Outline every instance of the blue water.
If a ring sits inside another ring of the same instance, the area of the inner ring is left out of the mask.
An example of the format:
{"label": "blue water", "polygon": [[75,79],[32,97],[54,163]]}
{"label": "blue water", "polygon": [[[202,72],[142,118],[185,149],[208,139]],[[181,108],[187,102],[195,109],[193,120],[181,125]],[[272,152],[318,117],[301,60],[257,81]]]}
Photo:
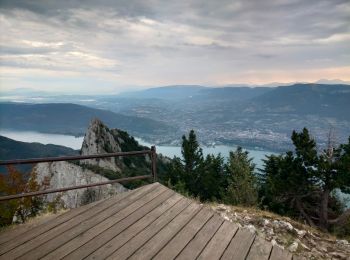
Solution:
{"label": "blue water", "polygon": [[[203,155],[205,156],[209,154],[213,154],[216,155],[220,153],[226,159],[229,155],[230,151],[235,151],[237,147],[238,146],[232,146],[218,145],[214,147],[206,147],[204,146],[202,147],[203,151]],[[265,159],[266,155],[276,154],[274,153],[269,151],[261,150],[256,150],[246,149],[249,153],[249,157],[254,159],[252,161],[256,164],[256,168],[261,168],[263,165],[262,159]],[[180,157],[182,157],[181,152],[181,147],[177,146],[156,146],[157,152],[169,157],[172,158],[175,156]],[[139,138],[135,139],[142,145],[148,146],[149,147],[153,145],[151,144],[146,142]]]}
{"label": "blue water", "polygon": [[0,129],[0,135],[4,136],[17,141],[28,142],[36,142],[44,144],[54,144],[69,147],[75,149],[81,149],[82,144],[83,140],[83,137],[76,137],[68,135],[54,134],[41,133],[33,131],[22,131],[8,130]]}

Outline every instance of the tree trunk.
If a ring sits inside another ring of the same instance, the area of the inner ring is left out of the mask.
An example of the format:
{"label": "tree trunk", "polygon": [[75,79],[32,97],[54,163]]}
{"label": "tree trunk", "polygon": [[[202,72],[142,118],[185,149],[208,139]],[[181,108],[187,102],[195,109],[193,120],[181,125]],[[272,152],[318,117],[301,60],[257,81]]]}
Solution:
{"label": "tree trunk", "polygon": [[329,222],[328,219],[328,207],[330,191],[329,189],[325,189],[322,195],[321,199],[320,210],[320,214],[319,218],[320,220],[320,224],[319,222],[320,227],[326,230],[328,229]]}
{"label": "tree trunk", "polygon": [[306,220],[311,227],[315,227],[316,226],[313,221],[310,217],[305,211],[301,201],[298,199],[296,199],[296,205],[298,209],[301,214]]}

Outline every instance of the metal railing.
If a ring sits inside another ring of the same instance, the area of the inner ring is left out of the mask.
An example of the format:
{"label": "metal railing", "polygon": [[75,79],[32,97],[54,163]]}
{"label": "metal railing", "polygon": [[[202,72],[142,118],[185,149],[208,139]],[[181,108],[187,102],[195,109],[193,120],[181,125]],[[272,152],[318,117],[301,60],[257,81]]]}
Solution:
{"label": "metal railing", "polygon": [[121,178],[113,180],[103,182],[67,187],[66,188],[50,189],[41,191],[31,192],[5,196],[0,197],[0,201],[4,201],[21,198],[28,197],[37,196],[52,193],[54,193],[72,190],[92,187],[99,186],[121,182],[144,179],[148,179],[153,178],[154,183],[157,179],[156,162],[157,158],[156,147],[152,146],[150,150],[124,152],[110,153],[94,155],[69,156],[57,157],[38,158],[28,159],[22,159],[12,160],[0,161],[0,166],[28,164],[48,162],[67,161],[73,161],[87,159],[94,159],[116,157],[139,156],[145,155],[149,155],[151,160],[151,175],[145,175],[129,177]]}

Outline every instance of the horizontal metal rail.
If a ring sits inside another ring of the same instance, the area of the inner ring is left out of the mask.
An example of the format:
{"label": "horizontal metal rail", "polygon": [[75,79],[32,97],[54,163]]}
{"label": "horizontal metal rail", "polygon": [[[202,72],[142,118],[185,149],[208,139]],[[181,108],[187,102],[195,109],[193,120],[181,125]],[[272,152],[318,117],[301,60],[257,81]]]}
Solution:
{"label": "horizontal metal rail", "polygon": [[87,159],[108,158],[109,157],[130,156],[139,156],[147,154],[152,154],[152,150],[144,150],[142,151],[122,152],[93,155],[85,155],[73,156],[51,157],[40,158],[22,159],[10,160],[0,161],[0,166],[6,165],[21,164],[43,163],[44,162],[66,161],[78,160]]}
{"label": "horizontal metal rail", "polygon": [[45,190],[41,191],[25,193],[12,195],[4,196],[0,197],[0,201],[4,201],[21,198],[25,197],[29,197],[47,194],[61,192],[78,189],[86,188],[105,185],[110,184],[117,183],[125,181],[137,180],[142,179],[152,178],[154,176],[150,175],[142,175],[144,176],[139,176],[122,178],[103,182],[76,186],[63,188]]}
{"label": "horizontal metal rail", "polygon": [[21,159],[0,161],[0,166],[10,165],[29,164],[49,162],[65,161],[69,161],[89,159],[93,159],[113,157],[140,156],[149,154],[151,161],[151,175],[145,175],[129,177],[122,178],[103,182],[98,183],[94,183],[63,188],[51,189],[40,191],[24,193],[5,196],[0,197],[0,201],[5,201],[9,200],[35,196],[47,194],[67,191],[72,190],[92,187],[99,186],[121,182],[136,180],[152,178],[155,182],[157,177],[156,168],[156,162],[157,158],[155,146],[152,146],[150,150],[124,152],[110,153],[91,155],[68,156],[56,157],[37,158],[25,159]]}

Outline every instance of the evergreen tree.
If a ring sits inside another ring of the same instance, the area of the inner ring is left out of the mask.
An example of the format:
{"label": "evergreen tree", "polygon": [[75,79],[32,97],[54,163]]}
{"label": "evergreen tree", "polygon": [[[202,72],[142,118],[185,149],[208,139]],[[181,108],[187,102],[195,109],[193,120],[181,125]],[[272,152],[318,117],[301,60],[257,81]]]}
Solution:
{"label": "evergreen tree", "polygon": [[183,161],[185,165],[185,171],[188,175],[189,174],[193,173],[203,161],[203,157],[202,150],[200,147],[195,134],[194,130],[191,130],[188,136],[188,139],[184,134],[182,137],[182,148],[181,152],[183,157]]}
{"label": "evergreen tree", "polygon": [[172,161],[169,171],[169,175],[167,176],[168,184],[178,191],[185,194],[199,198],[204,201],[220,200],[223,192],[224,184],[224,174],[223,159],[220,154],[216,156],[212,155],[208,155],[204,160],[202,150],[197,140],[195,132],[191,129],[187,138],[184,134],[182,138],[182,159],[175,157]]}
{"label": "evergreen tree", "polygon": [[185,183],[190,193],[196,196],[199,194],[200,187],[198,185],[198,181],[200,173],[200,169],[203,164],[203,156],[202,151],[197,140],[194,130],[191,130],[187,138],[184,134],[182,140],[182,148],[181,152],[183,157],[182,163],[184,164],[181,181]]}
{"label": "evergreen tree", "polygon": [[224,180],[224,160],[220,154],[216,156],[212,155],[208,155],[202,164],[202,165],[198,174],[198,182],[197,184],[199,188],[198,195],[202,201],[215,201],[220,200],[224,190],[225,181]]}
{"label": "evergreen tree", "polygon": [[313,225],[312,219],[306,214],[304,214],[306,205],[301,203],[312,194],[313,187],[309,182],[309,175],[307,170],[299,161],[295,159],[292,152],[287,152],[286,154],[277,156],[273,155],[269,156],[264,161],[265,165],[263,176],[262,174],[263,183],[260,196],[262,200],[263,205],[267,205],[270,210],[282,215],[288,215],[297,218],[301,214],[309,223]]}
{"label": "evergreen tree", "polygon": [[229,204],[251,206],[256,205],[257,201],[257,180],[254,174],[255,165],[252,161],[252,158],[248,158],[249,152],[247,151],[243,151],[242,147],[238,147],[235,152],[230,151],[229,160],[226,166],[227,183],[227,187],[226,191],[224,195],[224,201]]}
{"label": "evergreen tree", "polygon": [[342,212],[341,205],[335,196],[332,195],[335,189],[340,189],[346,193],[350,193],[350,137],[349,144],[341,145],[337,148],[329,144],[326,150],[319,154],[317,153],[316,144],[305,127],[302,132],[298,133],[293,130],[292,139],[295,148],[295,152],[288,152],[284,155],[276,156],[269,156],[265,161],[264,177],[262,187],[263,203],[271,209],[279,213],[291,215],[295,217],[299,215],[311,225],[317,225],[324,229],[328,229],[332,225],[340,225],[345,223],[350,218],[350,210]]}

